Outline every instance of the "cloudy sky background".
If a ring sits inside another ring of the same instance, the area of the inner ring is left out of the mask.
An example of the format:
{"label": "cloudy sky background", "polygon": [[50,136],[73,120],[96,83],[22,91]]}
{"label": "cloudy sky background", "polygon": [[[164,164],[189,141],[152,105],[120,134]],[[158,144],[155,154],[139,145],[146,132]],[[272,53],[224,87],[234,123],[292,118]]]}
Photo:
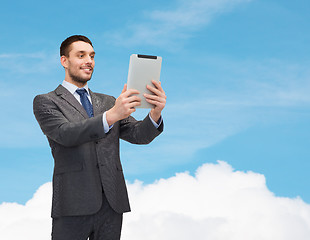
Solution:
{"label": "cloudy sky background", "polygon": [[[163,56],[161,80],[169,100],[163,114],[165,125],[165,132],[149,146],[135,146],[125,143],[121,143],[121,154],[134,212],[125,215],[123,239],[170,239],[177,234],[179,239],[291,239],[308,239],[310,228],[309,154],[310,60],[309,2],[305,0],[290,1],[270,0],[240,0],[148,1],[136,0],[128,2],[116,3],[72,1],[57,1],[47,4],[37,1],[20,2],[11,1],[2,4],[0,44],[0,66],[2,93],[0,97],[1,116],[0,161],[0,239],[20,239],[19,235],[7,235],[13,230],[25,236],[35,227],[41,226],[36,239],[48,239],[50,232],[50,197],[53,162],[48,145],[32,114],[32,101],[35,95],[53,90],[65,77],[59,61],[59,45],[67,37],[73,34],[85,34],[93,41],[96,53],[96,63],[95,72],[89,85],[92,90],[118,96],[127,78],[129,57],[133,52]],[[139,110],[133,115],[140,119],[147,115],[147,111]],[[157,233],[149,237],[150,232]]]}

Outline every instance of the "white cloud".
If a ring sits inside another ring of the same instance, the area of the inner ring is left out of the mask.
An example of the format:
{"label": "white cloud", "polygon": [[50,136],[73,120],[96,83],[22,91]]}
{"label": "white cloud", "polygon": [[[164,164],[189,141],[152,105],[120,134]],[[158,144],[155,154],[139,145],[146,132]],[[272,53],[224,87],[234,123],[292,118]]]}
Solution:
{"label": "white cloud", "polygon": [[51,184],[50,182],[41,186],[34,195],[25,205],[21,205],[16,203],[7,203],[5,202],[0,205],[0,239],[11,240],[39,240],[50,239],[51,229],[51,220],[50,216],[52,195],[51,194]]}
{"label": "white cloud", "polygon": [[293,199],[277,197],[267,189],[264,176],[256,173],[235,171],[226,163],[221,161],[217,164],[206,164],[199,168],[194,177],[185,172],[168,179],[162,179],[153,184],[144,186],[138,182],[128,187],[131,196],[133,213],[128,215],[125,220],[123,239],[193,239],[197,240],[208,239],[258,239],[262,240],[269,239],[307,239],[310,233],[310,206],[299,198]]}
{"label": "white cloud", "polygon": [[252,0],[192,0],[194,1],[177,0],[173,9],[169,10],[162,10],[144,11],[144,18],[139,21],[143,23],[134,23],[128,24],[126,28],[123,29],[106,33],[105,38],[117,45],[123,45],[127,46],[144,44],[158,46],[167,46],[167,44],[173,44],[175,50],[176,45],[180,44],[180,40],[189,38],[193,32],[209,23],[214,16],[230,9],[236,5],[242,3],[249,2]]}
{"label": "white cloud", "polygon": [[[276,239],[287,240],[307,240],[310,234],[310,205],[298,198],[277,197],[267,189],[264,175],[252,172],[242,172],[233,170],[231,166],[220,160],[217,164],[205,164],[199,168],[193,177],[188,172],[175,174],[174,178],[162,179],[152,184],[145,185],[138,181],[128,184],[132,208],[132,213],[125,214],[122,235],[122,239],[135,240],[171,239],[186,240],[190,239],[201,240],[244,240],[272,240]],[[51,222],[50,217],[51,184],[47,183],[39,188],[34,196],[25,206],[13,203],[1,203],[0,208],[0,238],[8,240],[26,239],[24,240],[40,240],[50,239]]]}

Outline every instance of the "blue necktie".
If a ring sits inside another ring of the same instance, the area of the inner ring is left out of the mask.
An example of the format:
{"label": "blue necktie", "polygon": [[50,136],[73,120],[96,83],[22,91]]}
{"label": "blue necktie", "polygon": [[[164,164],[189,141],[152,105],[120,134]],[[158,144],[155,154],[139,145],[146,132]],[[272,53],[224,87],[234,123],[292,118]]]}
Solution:
{"label": "blue necktie", "polygon": [[93,117],[94,116],[93,113],[93,109],[92,105],[89,100],[87,96],[87,92],[86,89],[82,88],[84,89],[77,89],[76,91],[80,96],[80,98],[82,105],[86,111],[89,117]]}

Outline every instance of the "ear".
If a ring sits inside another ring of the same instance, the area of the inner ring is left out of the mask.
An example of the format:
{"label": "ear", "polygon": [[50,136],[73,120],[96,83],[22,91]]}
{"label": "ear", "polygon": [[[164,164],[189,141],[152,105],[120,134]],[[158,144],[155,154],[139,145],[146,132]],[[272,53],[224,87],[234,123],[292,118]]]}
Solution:
{"label": "ear", "polygon": [[63,55],[62,57],[61,55],[60,61],[62,66],[66,69],[68,65],[68,61],[67,57]]}

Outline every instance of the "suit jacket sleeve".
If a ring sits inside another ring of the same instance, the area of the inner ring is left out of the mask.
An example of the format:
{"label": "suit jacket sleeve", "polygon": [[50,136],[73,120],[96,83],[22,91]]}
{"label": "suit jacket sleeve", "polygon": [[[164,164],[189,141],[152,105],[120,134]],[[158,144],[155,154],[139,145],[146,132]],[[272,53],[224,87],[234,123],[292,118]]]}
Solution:
{"label": "suit jacket sleeve", "polygon": [[158,128],[156,128],[147,115],[143,121],[138,121],[133,118],[134,117],[129,116],[129,117],[120,121],[120,138],[127,141],[131,143],[140,144],[148,144],[163,131],[163,120],[162,122]]}
{"label": "suit jacket sleeve", "polygon": [[60,144],[67,147],[71,147],[79,145],[90,141],[94,141],[105,137],[106,135],[103,129],[102,114],[95,117],[76,122],[69,122],[65,116],[60,110],[56,103],[47,95],[39,95],[35,97],[33,105],[34,114],[44,134],[51,139]]}

